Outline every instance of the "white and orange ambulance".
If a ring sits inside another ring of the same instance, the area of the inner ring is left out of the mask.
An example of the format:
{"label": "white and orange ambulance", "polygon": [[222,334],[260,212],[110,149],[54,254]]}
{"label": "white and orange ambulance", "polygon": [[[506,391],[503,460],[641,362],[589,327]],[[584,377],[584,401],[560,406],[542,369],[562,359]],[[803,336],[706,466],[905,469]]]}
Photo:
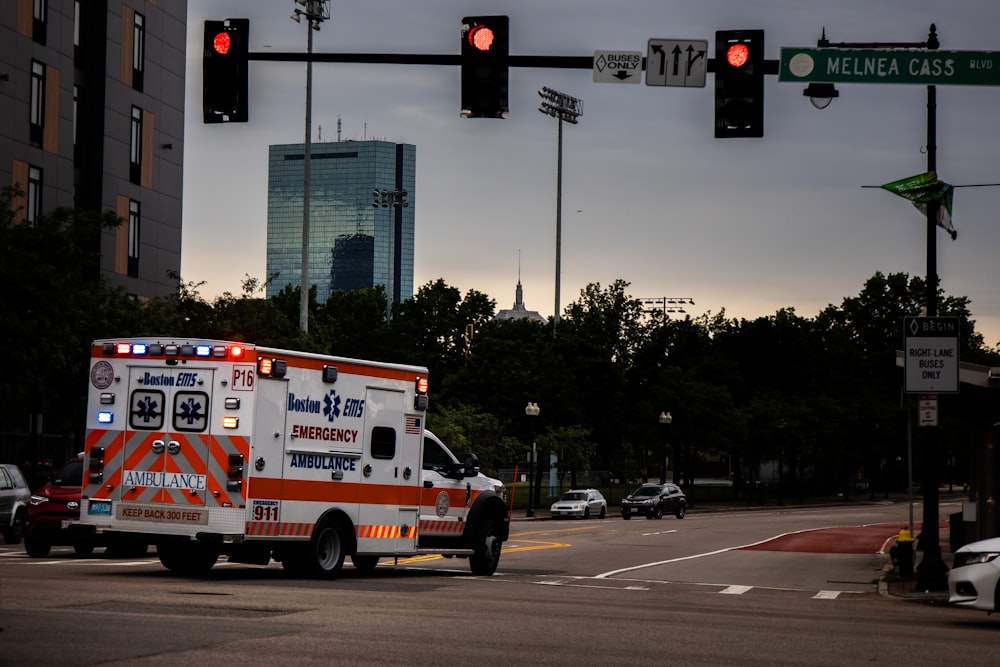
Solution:
{"label": "white and orange ambulance", "polygon": [[372,570],[381,558],[433,554],[468,557],[473,574],[493,575],[510,528],[502,483],[481,474],[474,455],[462,463],[426,429],[427,368],[289,351],[230,341],[129,338],[95,341],[92,346],[81,516],[75,530],[124,542],[154,544],[163,566],[181,573],[207,572],[223,554],[235,562],[267,564],[273,556],[289,572],[301,576],[334,577],[349,554],[356,569]]}

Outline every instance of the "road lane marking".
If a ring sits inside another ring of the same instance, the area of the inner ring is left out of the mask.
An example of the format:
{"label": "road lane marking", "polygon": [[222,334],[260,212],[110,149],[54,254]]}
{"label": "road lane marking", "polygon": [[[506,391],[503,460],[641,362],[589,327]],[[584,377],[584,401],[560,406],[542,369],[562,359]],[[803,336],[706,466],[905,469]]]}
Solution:
{"label": "road lane marking", "polygon": [[813,599],[828,599],[832,600],[838,598],[841,592],[839,591],[820,590],[817,594],[813,596]]}
{"label": "road lane marking", "polygon": [[730,585],[720,591],[719,590],[719,594],[734,595],[741,595],[746,593],[754,588],[753,586],[741,585]]}

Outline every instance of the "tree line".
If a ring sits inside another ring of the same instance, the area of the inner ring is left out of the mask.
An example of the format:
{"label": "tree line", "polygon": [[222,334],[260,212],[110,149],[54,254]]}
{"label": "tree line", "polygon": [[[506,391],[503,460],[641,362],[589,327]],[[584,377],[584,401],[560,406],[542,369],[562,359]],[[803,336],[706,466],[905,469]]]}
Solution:
{"label": "tree line", "polygon": [[[908,411],[895,352],[904,348],[903,317],[920,314],[925,299],[923,278],[875,271],[858,293],[809,317],[788,308],[752,319],[726,317],[725,311],[677,320],[662,312],[646,312],[625,281],[587,285],[565,309],[559,321],[495,320],[496,302],[476,289],[463,293],[440,278],[418,288],[414,297],[391,304],[383,288],[337,291],[321,304],[311,290],[308,334],[299,329],[299,290],[289,286],[271,299],[262,297],[267,281],[245,275],[240,294],[226,293],[209,301],[199,294],[204,284],[176,279],[176,294],[143,302],[105,284],[98,272],[100,230],[121,223],[116,217],[63,208],[30,224],[14,224],[9,190],[0,204],[0,272],[5,282],[0,324],[6,355],[0,393],[1,453],[6,458],[31,454],[39,436],[30,415],[44,415],[44,435],[63,443],[65,457],[82,447],[90,342],[98,338],[155,336],[231,340],[332,355],[428,366],[431,383],[428,424],[456,453],[475,452],[485,472],[524,470],[533,439],[545,465],[553,454],[563,487],[617,480],[624,484],[671,474],[682,484],[703,476],[728,479],[736,496],[748,497],[765,483],[788,495],[878,493],[905,488]],[[969,446],[979,438],[990,410],[988,391],[964,387],[959,395],[942,397],[942,439],[959,477]],[[938,291],[937,313],[960,318],[962,361],[997,364],[1000,352],[986,344],[971,318],[969,299]],[[525,416],[529,401],[541,406],[538,417]]]}

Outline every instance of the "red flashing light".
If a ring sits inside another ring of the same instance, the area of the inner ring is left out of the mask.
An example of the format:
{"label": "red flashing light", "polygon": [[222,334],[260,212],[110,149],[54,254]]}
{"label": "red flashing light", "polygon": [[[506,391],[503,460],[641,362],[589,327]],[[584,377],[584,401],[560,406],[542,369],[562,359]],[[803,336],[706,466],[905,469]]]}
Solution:
{"label": "red flashing light", "polygon": [[425,377],[418,377],[416,380],[416,389],[417,393],[424,394],[428,393],[428,379]]}
{"label": "red flashing light", "polygon": [[131,343],[117,343],[115,349],[116,353],[122,355],[126,355],[131,353]]}
{"label": "red flashing light", "polygon": [[227,54],[231,46],[231,38],[227,32],[220,32],[215,35],[213,42],[213,47],[216,53],[223,55]]}
{"label": "red flashing light", "polygon": [[233,345],[229,350],[229,357],[233,359],[242,359],[244,355],[244,347],[239,345]]}
{"label": "red flashing light", "polygon": [[727,51],[726,56],[727,62],[734,67],[741,67],[745,65],[749,58],[749,49],[747,45],[743,43],[738,43],[730,46]]}
{"label": "red flashing light", "polygon": [[472,28],[469,32],[467,37],[469,44],[478,50],[483,51],[489,51],[495,39],[494,31],[486,25],[479,25]]}

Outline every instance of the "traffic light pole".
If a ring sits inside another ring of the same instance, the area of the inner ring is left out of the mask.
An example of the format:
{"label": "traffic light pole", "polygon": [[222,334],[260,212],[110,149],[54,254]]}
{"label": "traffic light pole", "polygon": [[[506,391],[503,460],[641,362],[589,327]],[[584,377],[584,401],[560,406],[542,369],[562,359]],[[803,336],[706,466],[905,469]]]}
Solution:
{"label": "traffic light pole", "polygon": [[[918,546],[923,552],[923,558],[917,567],[918,587],[923,590],[946,590],[948,568],[943,559],[940,544],[939,475],[940,439],[937,427],[923,427],[923,514]],[[937,297],[938,279],[936,263],[937,245],[937,225],[940,209],[940,200],[933,199],[926,204],[926,259],[925,308],[927,317],[937,317]],[[832,43],[826,39],[825,32],[816,45],[821,48],[866,48],[873,49],[890,48],[935,50],[940,47],[935,24],[931,24],[927,40],[923,42],[891,43]],[[936,116],[937,98],[935,85],[927,85],[926,143],[927,161],[927,172],[936,172]],[[908,410],[907,419],[913,419]]]}

